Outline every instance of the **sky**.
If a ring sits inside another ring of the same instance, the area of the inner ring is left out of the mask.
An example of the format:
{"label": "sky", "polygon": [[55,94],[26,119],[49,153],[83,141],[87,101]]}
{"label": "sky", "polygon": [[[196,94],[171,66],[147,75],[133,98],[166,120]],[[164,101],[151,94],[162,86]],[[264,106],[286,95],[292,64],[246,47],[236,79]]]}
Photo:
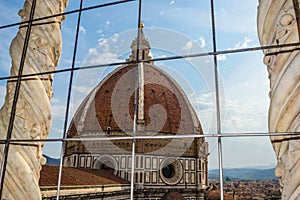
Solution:
{"label": "sky", "polygon": [[[263,55],[261,51],[255,51],[235,54],[224,54],[218,56],[218,68],[220,99],[221,123],[222,133],[264,133],[268,131],[267,124],[269,100],[269,83],[267,69],[263,62]],[[195,0],[144,0],[142,4],[142,20],[145,26],[144,32],[151,45],[151,56],[155,58],[209,52],[213,50],[213,42],[211,22],[210,1],[206,0],[199,1]],[[124,61],[130,54],[130,45],[137,33],[138,2],[129,2],[123,4],[82,12],[75,66],[78,67]],[[213,57],[209,56],[202,57],[155,62],[155,64],[171,75],[185,91],[197,114],[205,134],[216,134],[216,112],[214,96],[215,92],[213,65]],[[218,51],[246,48],[259,46],[256,25],[257,0],[215,0],[216,43]],[[277,163],[268,137],[260,136],[261,137],[223,138],[223,164],[224,168],[249,167],[272,167]],[[54,76],[53,88],[54,96],[51,100],[53,115],[53,124],[49,138],[61,138],[63,131],[68,87],[70,73],[65,72]],[[104,76],[116,68],[103,67],[91,70],[83,70],[75,72],[71,100],[69,121],[82,101],[92,88],[96,86]],[[62,24],[63,48],[58,69],[65,69],[71,67],[76,28],[78,14],[70,14]],[[9,54],[9,44],[18,31],[18,27],[12,27],[7,29],[0,29],[0,76],[8,76],[11,62]],[[7,0],[0,0],[0,26],[19,21],[18,11],[23,5],[23,1],[18,0],[17,3]],[[209,162],[209,169],[218,168],[218,162],[216,138],[207,138],[210,153]],[[58,158],[60,154],[60,143],[47,143],[44,150],[45,154]],[[106,3],[111,1],[99,1],[85,0],[83,7],[93,6],[100,3]],[[67,11],[79,8],[79,0],[70,0]],[[5,81],[0,81],[0,102],[3,103],[5,92]]]}

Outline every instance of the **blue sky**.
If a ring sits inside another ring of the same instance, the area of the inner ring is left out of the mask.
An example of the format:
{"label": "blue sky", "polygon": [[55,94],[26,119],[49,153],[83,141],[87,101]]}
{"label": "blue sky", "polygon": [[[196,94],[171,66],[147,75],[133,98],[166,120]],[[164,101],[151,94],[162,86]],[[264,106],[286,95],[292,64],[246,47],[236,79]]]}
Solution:
{"label": "blue sky", "polygon": [[[262,61],[264,55],[259,51],[220,55],[218,59],[221,98],[222,130],[223,134],[236,132],[251,133],[267,133],[267,120],[269,100],[268,96],[269,84],[266,67]],[[210,1],[206,0],[199,1],[195,0],[184,1],[180,0],[144,0],[142,6],[142,19],[145,25],[145,33],[149,40],[152,47],[151,55],[155,58],[183,54],[202,53],[213,49],[212,43]],[[122,61],[129,55],[131,42],[136,36],[138,2],[130,2],[120,5],[116,5],[83,12],[80,28],[76,67]],[[158,66],[163,68],[177,80],[186,93],[194,107],[202,124],[205,133],[216,133],[214,90],[212,64],[213,57],[205,56],[200,58],[193,58],[182,60],[165,61],[155,62]],[[257,0],[215,0],[215,7],[217,46],[218,50],[236,49],[259,46],[256,25]],[[227,138],[223,140],[224,167],[274,166],[276,161],[268,137]],[[61,137],[62,133],[69,73],[56,74],[53,85],[54,97],[51,101],[53,112],[53,124],[49,138],[56,138]],[[79,104],[92,88],[100,81],[102,76],[112,70],[110,67],[76,72],[72,91],[71,114],[75,112]],[[63,44],[63,50],[61,59],[57,69],[69,68],[71,65],[77,19],[78,14],[68,15],[62,26]],[[9,75],[10,60],[8,47],[17,30],[17,26],[12,28],[0,30],[0,77]],[[18,11],[22,6],[23,2],[16,3],[8,0],[0,0],[0,26],[19,21]],[[211,169],[218,168],[216,138],[209,138],[210,152],[209,165]],[[59,144],[45,144],[45,153],[57,158],[60,153]],[[3,103],[5,89],[5,81],[0,81],[0,99]],[[85,0],[84,7],[91,6],[110,1],[97,1]],[[67,10],[77,9],[79,5],[79,0],[71,0]]]}

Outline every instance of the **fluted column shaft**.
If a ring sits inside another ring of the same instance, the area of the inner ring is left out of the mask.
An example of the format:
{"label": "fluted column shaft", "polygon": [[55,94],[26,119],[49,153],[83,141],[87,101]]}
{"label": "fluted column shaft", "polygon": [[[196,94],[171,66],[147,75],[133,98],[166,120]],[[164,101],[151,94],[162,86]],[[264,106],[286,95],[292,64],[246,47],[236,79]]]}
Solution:
{"label": "fluted column shaft", "polygon": [[[292,47],[288,47],[264,50],[264,62],[267,66],[270,82],[270,88],[269,127],[269,132],[288,132],[295,133],[300,131],[300,51]],[[299,18],[299,4],[298,0],[260,0],[258,10],[258,33],[260,40],[262,46],[273,45],[279,45],[295,43],[299,43]],[[300,140],[299,135],[294,136],[275,136],[271,137],[272,144],[277,157],[277,165],[275,175],[279,178],[282,191],[282,200],[293,200],[300,199]]]}
{"label": "fluted column shaft", "polygon": [[[52,90],[52,84],[53,74],[33,76],[22,78],[18,100],[16,106],[16,110],[11,139],[46,139],[50,130],[52,115],[50,104],[50,99],[53,95]],[[42,155],[43,143],[39,142],[32,142],[25,145],[16,144],[10,144],[3,188],[2,199],[31,199],[29,200],[41,199],[40,189],[38,184],[41,166],[45,161]],[[50,71],[54,71],[59,61],[62,46],[61,31],[61,23],[65,16],[59,16],[54,18],[50,18],[33,22],[32,26],[22,75],[23,74],[32,74]],[[11,78],[7,83],[6,95],[4,104],[0,111],[0,139],[6,139],[6,135],[13,103],[14,95],[16,84],[16,79]],[[23,24],[19,28],[17,35],[13,40],[10,47],[10,54],[12,58],[11,76],[18,75],[19,67],[21,59],[27,26]],[[34,15],[34,19],[61,13],[63,12],[67,4],[68,0],[50,0],[52,1],[37,0]],[[33,0],[26,0],[23,8],[19,12],[22,21],[28,21]],[[2,161],[3,155],[3,149],[0,150],[0,158]]]}

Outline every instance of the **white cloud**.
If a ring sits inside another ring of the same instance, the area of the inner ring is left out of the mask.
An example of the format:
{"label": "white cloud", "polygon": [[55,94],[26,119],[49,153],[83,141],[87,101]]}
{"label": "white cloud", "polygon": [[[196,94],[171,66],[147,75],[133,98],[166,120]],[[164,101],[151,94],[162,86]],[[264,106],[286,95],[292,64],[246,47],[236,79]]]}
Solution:
{"label": "white cloud", "polygon": [[200,47],[203,48],[206,46],[206,42],[204,38],[201,36],[199,39],[200,43]]}
{"label": "white cloud", "polygon": [[246,81],[246,82],[239,84],[238,86],[242,88],[247,87],[249,88],[250,87],[254,88],[258,86],[257,85],[256,83]]}
{"label": "white cloud", "polygon": [[[110,46],[109,42],[111,42],[107,39],[105,38],[102,38],[98,39],[99,48],[100,47],[104,49],[102,50],[106,52],[110,50]],[[89,49],[89,55],[91,50],[96,50],[96,48],[93,48]]]}
{"label": "white cloud", "polygon": [[153,53],[151,52],[149,52],[149,55],[152,59],[153,57]]}
{"label": "white cloud", "polygon": [[81,98],[77,98],[73,99],[72,103],[70,105],[70,112],[72,113],[71,116],[75,116],[74,115],[83,101],[86,96],[82,95],[81,94]]}
{"label": "white cloud", "polygon": [[151,51],[150,50],[149,54],[152,58],[156,58],[157,57],[161,58],[165,58],[168,56],[164,53],[166,52]]}
{"label": "white cloud", "polygon": [[198,104],[200,110],[201,108],[201,110],[212,109],[214,106],[214,94],[212,93],[204,93],[206,94],[202,94],[200,97],[196,97],[197,96],[193,95],[194,97],[191,98],[193,98],[192,103],[194,104]]}
{"label": "white cloud", "polygon": [[119,39],[119,35],[117,34],[115,34],[111,39],[103,38],[98,39],[98,46],[95,48],[91,48],[88,50],[88,54],[83,62],[83,65],[90,65],[103,64],[107,64],[115,62],[120,62],[123,61],[118,58],[120,56],[116,53],[112,53],[110,49],[114,47],[111,47],[112,42],[113,43],[117,43]]}
{"label": "white cloud", "polygon": [[54,105],[50,106],[52,107],[52,113],[53,117],[61,118],[61,119],[65,117],[65,111],[66,107],[63,105]]}
{"label": "white cloud", "polygon": [[245,35],[244,40],[245,41],[237,43],[234,48],[236,49],[243,48],[248,48],[249,47],[249,43],[252,42],[252,39],[251,39],[246,36]]}
{"label": "white cloud", "polygon": [[259,132],[266,131],[266,111],[261,109],[260,107],[261,107],[262,102],[241,102],[240,100],[236,99],[233,100],[228,98],[224,103],[225,105],[225,109],[222,114],[225,114],[223,124],[223,131],[226,132]]}
{"label": "white cloud", "polygon": [[104,32],[102,31],[104,30],[100,29],[96,31],[96,33],[101,34]]}
{"label": "white cloud", "polygon": [[118,42],[119,36],[118,34],[114,34],[114,35],[111,40],[113,40],[111,41],[115,43]]}
{"label": "white cloud", "polygon": [[79,29],[80,32],[84,34],[86,33],[86,29],[82,26],[80,26]]}
{"label": "white cloud", "polygon": [[77,92],[85,94],[88,94],[91,90],[93,87],[94,86],[83,85],[79,85],[81,86],[74,86],[74,88]]}
{"label": "white cloud", "polygon": [[[72,64],[73,60],[69,59],[64,59],[63,62],[67,64]],[[76,62],[75,60],[75,65],[80,65],[81,63],[80,59],[79,61],[78,59]]]}
{"label": "white cloud", "polygon": [[216,132],[216,122],[215,124],[216,119],[215,114],[216,114],[215,109],[215,97],[214,93],[210,92],[209,93],[205,93],[198,96],[194,93],[187,96],[189,97],[191,103],[199,117],[200,122],[201,120],[201,125],[205,134],[211,134]]}
{"label": "white cloud", "polygon": [[[263,101],[258,97],[252,98],[248,101],[244,101],[238,98],[241,96],[230,96],[232,97],[220,101],[221,111],[221,125],[223,133],[240,133],[259,132],[263,132],[267,130],[267,108],[265,108]],[[273,163],[274,159],[271,146],[267,137],[263,137],[261,138],[228,138],[224,139],[224,157],[226,156],[224,163],[224,167],[234,167],[257,166],[262,164],[260,163]],[[197,112],[203,129],[205,134],[211,134],[216,133],[216,118],[215,97],[214,93],[211,92],[200,95],[197,99],[195,94],[189,95],[187,96],[191,97],[191,103]],[[214,145],[216,141],[215,139],[205,138],[209,143],[209,148],[212,155],[209,157],[210,167],[214,168],[218,166],[218,160],[215,160],[214,150],[216,149]],[[252,84],[246,82],[245,86],[252,87]],[[255,159],[248,159],[255,155],[256,155]],[[253,142],[255,142],[255,149],[253,149]],[[263,152],[257,156],[260,151]],[[244,156],[247,155],[247,160]],[[228,90],[232,89],[231,86]]]}
{"label": "white cloud", "polygon": [[165,13],[165,11],[161,11],[160,14],[162,17]]}
{"label": "white cloud", "polygon": [[182,50],[188,51],[192,49],[191,48],[193,47],[193,42],[194,41],[190,40],[182,47]]}
{"label": "white cloud", "polygon": [[171,0],[169,4],[172,5],[176,2],[173,0],[172,1]]}
{"label": "white cloud", "polygon": [[220,14],[221,12],[221,17],[226,17],[228,15],[228,11],[227,13],[226,9],[222,8],[221,9]]}
{"label": "white cloud", "polygon": [[217,56],[217,60],[222,61],[226,60],[227,59],[226,55],[222,54],[218,55]]}
{"label": "white cloud", "polygon": [[107,26],[111,25],[110,24],[110,21],[108,19],[105,24]]}
{"label": "white cloud", "polygon": [[60,101],[58,98],[54,97],[53,98],[52,97],[50,101],[52,102],[50,103],[59,103]]}
{"label": "white cloud", "polygon": [[122,61],[118,59],[118,55],[110,52],[104,52],[100,53],[96,51],[98,50],[92,49],[89,50],[89,55],[87,59],[82,63],[85,65],[92,65],[103,64],[107,64],[116,62],[120,62]]}
{"label": "white cloud", "polygon": [[[246,132],[262,132],[267,131],[267,108],[265,105],[264,100],[254,99],[246,102],[234,97],[227,98],[225,99],[220,96],[220,105],[222,125],[222,131],[225,132],[235,133]],[[214,133],[213,131],[216,127],[216,116],[215,95],[212,91],[208,93],[202,94],[199,96],[193,95],[189,95],[190,102],[193,106],[198,114],[205,133]],[[250,84],[248,87],[252,87]]]}

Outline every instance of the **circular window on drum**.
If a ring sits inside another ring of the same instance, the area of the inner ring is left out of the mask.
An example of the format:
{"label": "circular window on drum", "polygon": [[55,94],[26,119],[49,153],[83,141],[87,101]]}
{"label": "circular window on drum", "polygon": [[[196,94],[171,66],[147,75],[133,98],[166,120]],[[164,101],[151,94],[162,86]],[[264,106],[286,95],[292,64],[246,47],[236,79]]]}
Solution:
{"label": "circular window on drum", "polygon": [[174,158],[166,158],[161,162],[160,169],[160,176],[164,183],[171,185],[175,185],[176,184],[182,179],[183,173],[183,167],[180,161]]}

